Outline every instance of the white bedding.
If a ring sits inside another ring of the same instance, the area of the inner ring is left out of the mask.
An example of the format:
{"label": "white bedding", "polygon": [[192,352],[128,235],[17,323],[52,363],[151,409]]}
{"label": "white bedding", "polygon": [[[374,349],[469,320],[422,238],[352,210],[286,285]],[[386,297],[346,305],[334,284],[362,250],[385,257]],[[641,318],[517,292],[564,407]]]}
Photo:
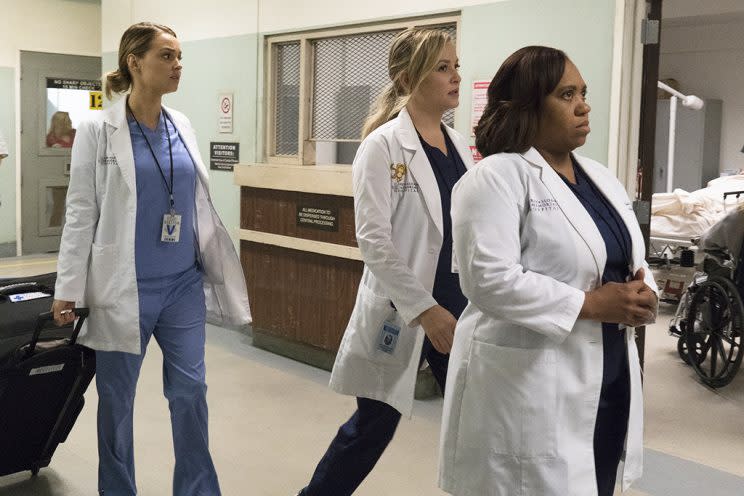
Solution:
{"label": "white bedding", "polygon": [[651,237],[688,240],[693,237],[699,236],[724,216],[728,210],[740,202],[744,202],[744,194],[738,199],[734,196],[728,196],[724,206],[723,193],[734,191],[744,191],[744,173],[715,179],[709,182],[707,187],[693,192],[688,192],[678,188],[671,193],[657,193],[653,195],[652,201],[651,224]]}

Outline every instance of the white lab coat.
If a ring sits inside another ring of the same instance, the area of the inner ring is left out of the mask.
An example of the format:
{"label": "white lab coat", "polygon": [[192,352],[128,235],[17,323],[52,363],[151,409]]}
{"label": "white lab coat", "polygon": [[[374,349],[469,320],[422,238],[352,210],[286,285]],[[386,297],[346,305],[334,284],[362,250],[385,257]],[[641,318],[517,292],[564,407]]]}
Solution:
{"label": "white lab coat", "polygon": [[[440,459],[440,487],[456,496],[597,496],[593,451],[593,436],[603,374],[602,323],[578,319],[585,292],[599,287],[606,260],[605,243],[592,218],[562,179],[534,148],[523,154],[499,154],[488,157],[461,179],[454,189],[452,210],[454,250],[459,267],[461,287],[469,303],[457,325],[445,392]],[[632,272],[645,267],[645,283],[656,292],[656,284],[644,260],[646,247],[625,189],[603,165],[579,156],[577,160],[623,219],[632,238]],[[622,484],[626,488],[642,474],[642,403],[641,374],[634,334],[629,328],[627,334],[631,392],[631,401]]]}
{"label": "white lab coat", "polygon": [[[361,144],[352,167],[355,208],[356,237],[365,265],[354,308],[339,349],[331,376],[330,387],[340,393],[379,400],[390,405],[406,416],[411,416],[416,378],[425,333],[416,319],[423,311],[437,304],[432,295],[435,274],[443,237],[441,198],[435,176],[408,112],[404,108],[397,117],[371,133]],[[382,327],[386,321],[401,329],[396,346],[392,355],[380,350],[378,345]],[[462,137],[450,127],[446,130],[467,168],[473,163],[470,152]]]}
{"label": "white lab coat", "polygon": [[0,131],[0,160],[6,158],[8,155],[8,147],[4,137],[2,131]]}
{"label": "white lab coat", "polygon": [[708,229],[701,237],[699,243],[700,248],[710,250],[728,250],[733,260],[738,262],[744,240],[744,207],[737,207]]}
{"label": "white lab coat", "polygon": [[[125,109],[125,97],[121,99],[95,120],[83,123],[77,131],[72,151],[70,181],[67,196],[66,221],[61,240],[55,298],[90,307],[90,313],[78,341],[96,350],[140,353],[139,307],[135,263],[135,229],[137,201],[134,158]],[[164,107],[172,118],[196,167],[197,177],[195,192],[195,221],[199,244],[199,258],[205,274],[204,283],[208,320],[217,324],[239,326],[250,323],[250,311],[245,281],[239,258],[229,235],[219,218],[209,196],[208,175],[199,152],[194,131],[188,119],[181,113]]]}

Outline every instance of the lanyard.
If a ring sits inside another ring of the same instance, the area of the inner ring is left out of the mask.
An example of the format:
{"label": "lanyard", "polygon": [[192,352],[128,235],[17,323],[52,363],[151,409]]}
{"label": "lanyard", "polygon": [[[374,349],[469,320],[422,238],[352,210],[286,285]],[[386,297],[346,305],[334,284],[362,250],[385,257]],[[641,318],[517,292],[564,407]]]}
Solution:
{"label": "lanyard", "polygon": [[[145,140],[154,160],[162,178],[166,189],[169,195],[170,209],[171,214],[175,214],[174,189],[174,172],[172,150],[172,145],[168,128],[167,121],[170,120],[170,116],[166,120],[166,112],[161,110],[169,147],[170,169],[170,185],[169,185],[162,168],[145,133],[129,105],[127,97],[126,105],[127,109],[132,116],[136,123]],[[175,126],[171,121],[171,125]]]}

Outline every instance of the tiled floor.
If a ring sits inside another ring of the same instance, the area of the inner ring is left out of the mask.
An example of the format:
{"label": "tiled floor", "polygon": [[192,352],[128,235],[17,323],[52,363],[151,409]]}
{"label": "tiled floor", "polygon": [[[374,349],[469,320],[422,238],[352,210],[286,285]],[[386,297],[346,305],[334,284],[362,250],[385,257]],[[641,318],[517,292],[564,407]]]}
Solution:
{"label": "tiled floor", "polygon": [[[291,496],[302,487],[341,422],[354,410],[354,399],[335,394],[326,387],[329,373],[253,348],[249,335],[209,326],[207,356],[210,414],[211,444],[224,495]],[[646,373],[646,475],[628,494],[632,496],[744,496],[744,371],[729,386],[715,393],[699,384],[691,370],[676,355],[676,341],[665,333],[668,316],[661,316],[658,323],[648,329]],[[441,399],[416,402],[413,420],[401,422],[397,436],[370,477],[356,493],[361,496],[383,496],[444,495],[436,486],[437,452]],[[138,389],[135,418],[137,478],[141,496],[169,496],[173,461],[167,405],[162,395],[161,356],[156,344],[150,345]],[[33,480],[27,472],[0,478],[0,496],[92,496],[96,494],[95,387],[86,394],[88,403],[67,442],[61,445],[49,467]],[[0,260],[0,278],[55,270],[55,261],[47,257]]]}

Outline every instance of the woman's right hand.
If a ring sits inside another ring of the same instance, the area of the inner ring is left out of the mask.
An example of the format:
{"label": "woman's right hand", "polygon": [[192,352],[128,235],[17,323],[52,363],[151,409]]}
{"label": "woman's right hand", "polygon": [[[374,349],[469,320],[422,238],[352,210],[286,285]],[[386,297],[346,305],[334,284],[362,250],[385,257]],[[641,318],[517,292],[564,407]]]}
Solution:
{"label": "woman's right hand", "polygon": [[55,323],[59,326],[70,324],[75,320],[75,313],[72,311],[75,307],[75,302],[54,299],[51,310],[52,311]]}
{"label": "woman's right hand", "polygon": [[634,327],[642,326],[654,320],[657,301],[655,293],[647,289],[643,279],[643,272],[639,271],[634,280],[623,283],[610,282],[603,285],[595,290],[587,292],[580,314],[579,318],[609,323],[625,324]]}
{"label": "woman's right hand", "polygon": [[446,354],[450,352],[453,343],[455,326],[457,321],[451,313],[440,305],[435,305],[421,313],[418,319],[425,332],[435,349],[441,353]]}

